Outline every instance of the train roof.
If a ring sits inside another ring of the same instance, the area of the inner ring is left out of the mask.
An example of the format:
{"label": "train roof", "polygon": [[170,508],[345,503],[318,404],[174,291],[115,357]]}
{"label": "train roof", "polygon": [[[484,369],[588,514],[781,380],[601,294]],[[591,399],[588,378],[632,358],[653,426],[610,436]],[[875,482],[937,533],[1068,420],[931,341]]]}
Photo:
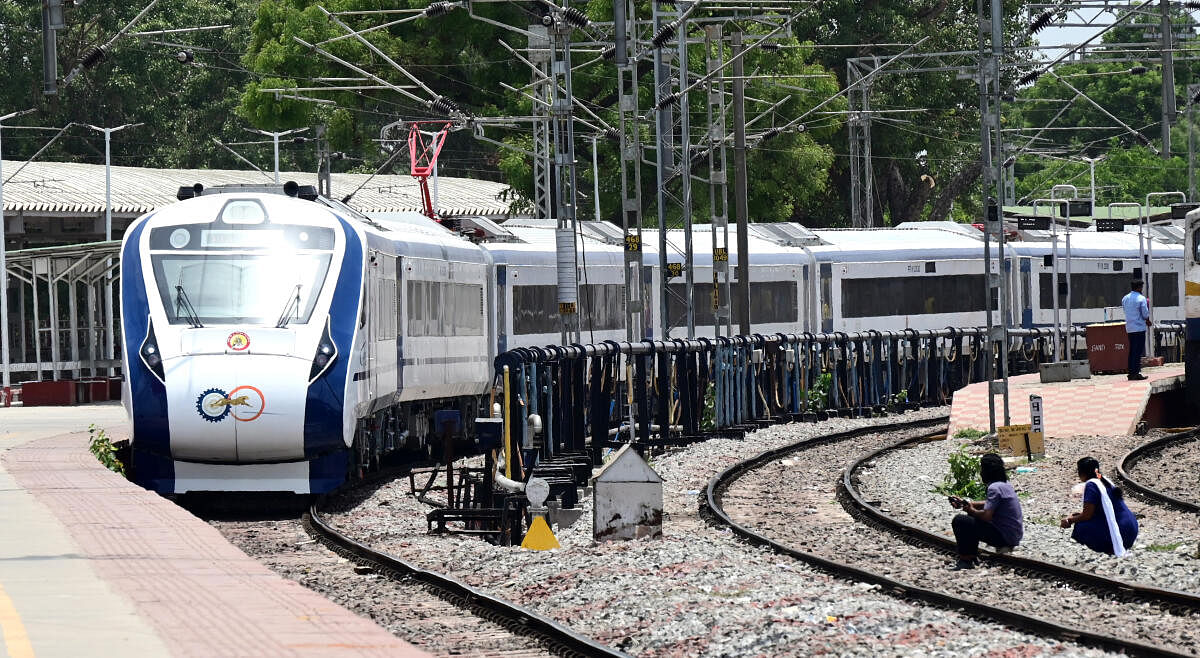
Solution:
{"label": "train roof", "polygon": [[[487,250],[497,264],[556,266],[556,237],[557,221],[552,219],[510,219],[499,227],[507,234],[504,241],[484,241],[480,246]],[[620,229],[610,223],[579,221],[579,238],[576,244],[582,258],[586,258],[589,265],[624,265],[623,235]],[[603,227],[589,225],[602,224],[612,227],[611,231]]]}

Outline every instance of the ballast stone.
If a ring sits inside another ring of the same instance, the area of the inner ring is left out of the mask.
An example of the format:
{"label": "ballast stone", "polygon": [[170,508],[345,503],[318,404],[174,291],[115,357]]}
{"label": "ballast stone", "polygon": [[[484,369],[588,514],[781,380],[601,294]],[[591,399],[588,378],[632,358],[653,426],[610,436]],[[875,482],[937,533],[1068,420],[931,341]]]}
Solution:
{"label": "ballast stone", "polygon": [[663,480],[628,444],[620,449],[609,463],[602,468],[592,480],[594,490],[593,509],[593,536],[596,541],[649,538],[657,539],[662,537],[663,498]]}

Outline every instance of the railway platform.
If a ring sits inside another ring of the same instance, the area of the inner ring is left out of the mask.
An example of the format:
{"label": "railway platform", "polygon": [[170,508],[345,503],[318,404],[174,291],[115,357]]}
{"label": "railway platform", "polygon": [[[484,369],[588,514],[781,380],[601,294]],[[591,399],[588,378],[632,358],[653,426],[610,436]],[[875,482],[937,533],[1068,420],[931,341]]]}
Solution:
{"label": "railway platform", "polygon": [[[1169,364],[1163,366],[1143,368],[1147,380],[1129,381],[1124,374],[1110,375],[1094,375],[1089,379],[1077,379],[1067,382],[1041,383],[1037,373],[1010,377],[1009,382],[1011,424],[1026,424],[1030,422],[1029,398],[1033,394],[1043,398],[1044,432],[1047,437],[1069,437],[1079,435],[1132,435],[1143,420],[1151,427],[1161,426],[1170,419],[1172,394],[1181,394],[1184,384],[1184,368],[1182,364]],[[949,430],[951,435],[963,428],[985,429],[989,428],[988,385],[986,381],[969,385],[953,393]],[[997,425],[1003,423],[1001,399],[996,395]]]}
{"label": "railway platform", "polygon": [[425,655],[375,624],[340,607],[320,595],[278,575],[229,544],[218,531],[185,510],[105,469],[88,451],[88,425],[94,423],[116,440],[127,432],[122,406],[111,403],[73,407],[0,408],[0,657],[21,658],[60,656],[410,656]]}

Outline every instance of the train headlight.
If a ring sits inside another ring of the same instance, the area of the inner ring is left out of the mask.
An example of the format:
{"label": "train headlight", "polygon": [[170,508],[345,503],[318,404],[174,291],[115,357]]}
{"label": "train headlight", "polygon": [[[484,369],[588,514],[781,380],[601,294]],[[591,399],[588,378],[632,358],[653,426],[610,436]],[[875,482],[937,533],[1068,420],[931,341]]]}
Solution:
{"label": "train headlight", "polygon": [[338,354],[336,345],[331,338],[329,328],[329,319],[327,318],[323,332],[317,346],[310,370],[309,384],[310,384],[327,371],[335,360]]}
{"label": "train headlight", "polygon": [[146,337],[139,350],[139,355],[143,363],[159,381],[165,383],[165,372],[163,366],[161,352],[157,344],[154,330],[152,322],[148,321],[148,329]]}

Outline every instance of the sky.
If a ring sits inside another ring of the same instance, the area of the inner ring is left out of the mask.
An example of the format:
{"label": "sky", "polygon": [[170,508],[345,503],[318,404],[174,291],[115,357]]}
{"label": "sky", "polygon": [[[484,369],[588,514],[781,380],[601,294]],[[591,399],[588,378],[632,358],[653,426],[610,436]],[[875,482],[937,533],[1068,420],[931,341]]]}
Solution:
{"label": "sky", "polygon": [[[1065,21],[1074,24],[1079,24],[1089,22],[1095,23],[1095,27],[1060,27],[1050,26],[1038,33],[1037,38],[1041,45],[1049,46],[1081,43],[1110,24],[1112,20],[1126,11],[1127,7],[1121,7],[1114,3],[1117,9],[1116,13],[1091,9],[1072,12]],[[1051,58],[1058,56],[1063,50],[1046,51],[1047,56]],[[1192,13],[1194,20],[1198,12],[1193,11]]]}

